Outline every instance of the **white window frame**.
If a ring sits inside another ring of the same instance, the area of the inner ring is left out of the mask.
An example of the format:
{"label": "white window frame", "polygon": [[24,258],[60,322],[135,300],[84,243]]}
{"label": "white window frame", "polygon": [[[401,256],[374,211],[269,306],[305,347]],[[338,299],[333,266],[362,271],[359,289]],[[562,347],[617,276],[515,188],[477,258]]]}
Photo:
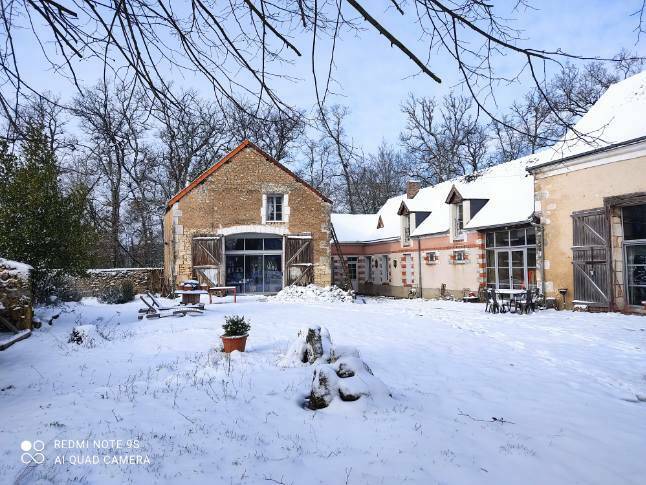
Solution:
{"label": "white window frame", "polygon": [[[467,254],[466,250],[462,249],[456,249],[458,250],[453,250],[453,260],[454,264],[466,264],[468,260],[467,259]],[[459,260],[457,256],[459,254],[463,255],[462,256]]]}
{"label": "white window frame", "polygon": [[439,260],[439,256],[437,251],[427,251],[426,254],[426,264],[428,265],[435,264],[440,261]]}
{"label": "white window frame", "polygon": [[[289,193],[273,192],[262,193],[262,202],[260,210],[261,224],[284,224],[289,222],[290,211],[289,202]],[[275,196],[282,196],[282,218],[279,220],[268,220],[269,212],[269,199]]]}

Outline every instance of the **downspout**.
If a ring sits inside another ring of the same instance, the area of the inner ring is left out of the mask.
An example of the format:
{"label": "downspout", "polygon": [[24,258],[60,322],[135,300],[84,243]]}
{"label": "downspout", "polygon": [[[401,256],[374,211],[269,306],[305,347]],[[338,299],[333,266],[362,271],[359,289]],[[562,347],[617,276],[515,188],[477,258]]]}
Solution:
{"label": "downspout", "polygon": [[530,221],[530,225],[535,228],[535,233],[537,237],[537,247],[540,247],[540,263],[541,285],[541,292],[544,298],[546,297],[545,290],[545,276],[544,253],[544,235],[543,226],[540,222],[535,224],[533,217]]}
{"label": "downspout", "polygon": [[422,298],[423,297],[422,293],[423,289],[422,282],[422,269],[421,246],[421,242],[420,238],[417,238],[417,242],[418,276],[418,298]]}

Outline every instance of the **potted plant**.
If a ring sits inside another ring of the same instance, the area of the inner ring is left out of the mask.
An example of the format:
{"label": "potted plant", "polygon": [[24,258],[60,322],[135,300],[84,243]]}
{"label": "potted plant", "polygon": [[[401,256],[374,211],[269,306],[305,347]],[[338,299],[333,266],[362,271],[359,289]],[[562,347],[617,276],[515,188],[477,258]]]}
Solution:
{"label": "potted plant", "polygon": [[222,327],[225,333],[221,337],[225,353],[229,353],[236,350],[243,352],[245,351],[246,342],[250,328],[250,325],[243,316],[234,315],[225,317],[225,323]]}

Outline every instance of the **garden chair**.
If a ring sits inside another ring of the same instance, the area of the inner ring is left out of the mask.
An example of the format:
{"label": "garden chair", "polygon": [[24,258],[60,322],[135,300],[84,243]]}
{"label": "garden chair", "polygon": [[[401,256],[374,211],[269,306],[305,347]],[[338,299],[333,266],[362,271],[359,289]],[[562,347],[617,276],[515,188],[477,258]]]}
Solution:
{"label": "garden chair", "polygon": [[533,313],[536,309],[535,290],[530,288],[516,303],[517,309],[516,311],[522,314],[522,313],[529,314],[530,309]]}
{"label": "garden chair", "polygon": [[488,290],[487,303],[485,310],[495,314],[496,313],[505,313],[505,308],[506,304],[503,300],[502,304],[498,299],[495,289]]}

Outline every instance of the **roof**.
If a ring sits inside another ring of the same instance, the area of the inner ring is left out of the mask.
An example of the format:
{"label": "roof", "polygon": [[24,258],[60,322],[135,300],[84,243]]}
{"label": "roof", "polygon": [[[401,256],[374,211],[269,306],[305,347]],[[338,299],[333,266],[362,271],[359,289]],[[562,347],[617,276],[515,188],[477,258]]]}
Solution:
{"label": "roof", "polygon": [[264,157],[266,160],[275,165],[296,180],[305,186],[325,201],[331,204],[332,201],[316,189],[272,157],[248,139],[245,139],[241,144],[231,151],[216,163],[203,172],[195,179],[171,198],[167,203],[167,210],[174,204],[190,192],[194,188],[200,184],[227,162],[231,161],[236,155],[246,148],[252,148]]}
{"label": "roof", "polygon": [[[405,204],[409,211],[430,213],[419,226],[412,231],[411,237],[447,233],[450,228],[451,207],[446,198],[455,191],[465,200],[483,199],[487,201],[484,205],[465,226],[466,229],[478,229],[523,223],[530,220],[534,212],[534,186],[533,177],[527,173],[526,169],[529,164],[543,160],[545,152],[535,154],[489,168],[470,176],[461,177],[421,189],[413,199],[407,199],[405,194],[388,199],[377,214],[333,214],[332,219],[339,242],[361,242],[365,243],[400,237],[400,218],[397,214],[401,205]],[[377,222],[380,215],[385,225],[382,229],[377,229]]]}
{"label": "roof", "polygon": [[529,166],[528,170],[532,171],[591,153],[613,148],[634,142],[643,141],[646,136],[646,125],[643,120],[643,114],[646,110],[646,70],[612,85],[607,90],[582,118],[567,132],[563,138],[552,147],[545,150],[547,154],[545,158]]}

